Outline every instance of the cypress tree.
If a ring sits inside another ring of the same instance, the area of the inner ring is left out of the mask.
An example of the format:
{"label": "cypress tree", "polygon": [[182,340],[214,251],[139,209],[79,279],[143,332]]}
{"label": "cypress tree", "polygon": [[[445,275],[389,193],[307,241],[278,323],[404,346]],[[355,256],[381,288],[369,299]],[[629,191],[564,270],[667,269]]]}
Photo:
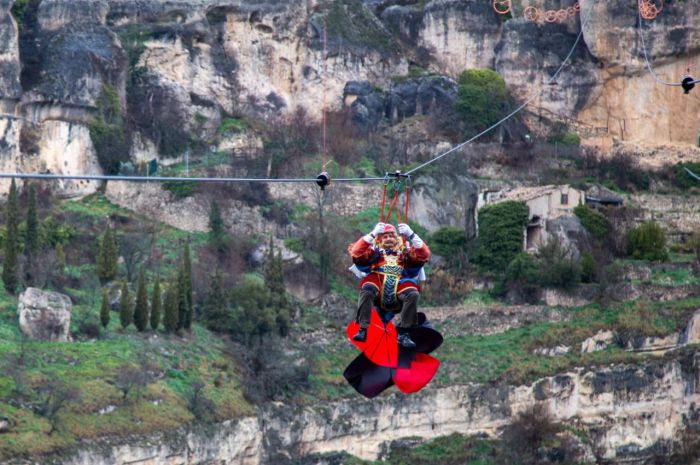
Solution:
{"label": "cypress tree", "polygon": [[224,286],[222,277],[219,272],[214,272],[210,277],[210,282],[204,302],[202,311],[202,315],[208,328],[214,331],[224,332],[233,329],[233,323],[228,304],[228,297]]}
{"label": "cypress tree", "polygon": [[271,239],[264,271],[264,281],[271,294],[271,299],[273,303],[279,306],[286,307],[288,304],[284,282],[283,269],[283,264],[280,250],[276,255]]}
{"label": "cypress tree", "polygon": [[56,273],[58,278],[62,280],[64,276],[66,260],[65,252],[64,248],[62,244],[57,243],[54,250],[56,258]]}
{"label": "cypress tree", "polygon": [[28,191],[28,201],[26,221],[25,253],[26,259],[25,280],[28,285],[33,285],[33,279],[34,261],[38,247],[38,228],[37,205],[36,189],[34,185],[30,185]]}
{"label": "cypress tree", "polygon": [[4,250],[2,279],[5,288],[9,293],[14,294],[19,286],[18,272],[18,261],[17,257],[18,247],[18,238],[19,229],[18,225],[19,205],[17,188],[13,177],[11,183],[6,210],[6,221],[7,233]]}
{"label": "cypress tree", "polygon": [[106,328],[109,324],[110,318],[110,314],[109,297],[107,289],[103,290],[102,301],[100,311],[100,320],[103,327]]}
{"label": "cypress tree", "polygon": [[161,315],[161,300],[160,279],[161,278],[157,277],[153,287],[151,301],[150,324],[152,330],[157,330],[160,323]]}
{"label": "cypress tree", "polygon": [[272,237],[270,241],[264,273],[265,286],[269,293],[268,305],[272,310],[274,314],[275,323],[278,333],[284,337],[288,334],[290,319],[290,308],[284,283],[283,266],[281,251],[277,250],[277,255],[273,246]]}
{"label": "cypress tree", "polygon": [[209,219],[209,243],[220,253],[225,252],[227,247],[226,233],[219,205],[217,201],[213,200],[210,206]]}
{"label": "cypress tree", "polygon": [[118,266],[118,254],[117,247],[111,227],[108,225],[104,233],[100,242],[97,260],[97,271],[99,279],[104,282],[112,280],[117,276]]}
{"label": "cypress tree", "polygon": [[120,321],[122,328],[126,329],[133,321],[133,309],[131,303],[131,297],[129,293],[128,283],[124,281],[121,288],[120,311]]}
{"label": "cypress tree", "polygon": [[141,266],[139,273],[136,301],[134,313],[134,321],[135,325],[139,331],[144,331],[148,328],[149,318],[148,297],[147,293],[144,268]]}
{"label": "cypress tree", "polygon": [[192,273],[191,255],[189,243],[186,243],[184,251],[182,272],[183,280],[182,285],[184,289],[182,291],[185,299],[183,308],[184,314],[184,319],[181,320],[181,326],[185,329],[190,330],[192,324],[194,307],[193,296]]}
{"label": "cypress tree", "polygon": [[176,282],[173,282],[167,291],[166,294],[163,325],[166,332],[171,333],[177,331],[179,319],[178,316],[178,287]]}
{"label": "cypress tree", "polygon": [[187,288],[185,278],[184,266],[178,275],[177,296],[178,330],[183,329],[190,329],[191,324],[190,311],[187,300]]}
{"label": "cypress tree", "polygon": [[26,223],[25,254],[29,257],[35,255],[39,243],[38,224],[37,201],[36,189],[34,185],[30,185],[28,191],[28,201]]}

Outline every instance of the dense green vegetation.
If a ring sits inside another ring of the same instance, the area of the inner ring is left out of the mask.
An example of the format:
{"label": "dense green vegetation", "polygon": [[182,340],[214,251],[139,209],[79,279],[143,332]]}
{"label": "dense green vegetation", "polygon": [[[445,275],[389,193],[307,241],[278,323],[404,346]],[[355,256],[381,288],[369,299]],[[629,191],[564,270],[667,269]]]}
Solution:
{"label": "dense green vegetation", "polygon": [[685,163],[679,163],[673,166],[673,172],[676,184],[683,189],[698,188],[700,185],[699,181],[691,176],[687,171],[688,170],[697,175],[700,175],[700,163],[694,162],[689,162]]}
{"label": "dense green vegetation", "polygon": [[579,135],[573,132],[560,132],[554,134],[548,138],[548,142],[552,143],[561,144],[567,146],[580,146],[581,139]]}
{"label": "dense green vegetation", "polygon": [[461,73],[458,79],[458,94],[455,106],[457,114],[464,122],[465,133],[471,136],[487,128],[502,118],[508,105],[510,97],[504,80],[498,73],[489,69],[470,69]]}
{"label": "dense green vegetation", "polygon": [[580,205],[574,208],[574,214],[578,217],[582,224],[595,240],[602,241],[608,240],[612,231],[612,227],[608,219],[601,213],[586,205]]}
{"label": "dense green vegetation", "polygon": [[486,270],[494,272],[502,272],[518,253],[522,251],[523,245],[523,232],[529,218],[528,209],[524,202],[506,201],[484,207],[479,212],[479,235],[473,260],[478,265]]}
{"label": "dense green vegetation", "polygon": [[662,228],[654,221],[649,221],[629,231],[627,237],[628,254],[635,259],[642,259],[652,261],[665,261],[668,257],[668,252],[666,244],[666,235]]}
{"label": "dense green vegetation", "polygon": [[106,86],[103,90],[102,96],[97,107],[94,120],[89,126],[90,136],[100,164],[107,174],[119,174],[121,164],[129,161],[129,150],[126,138],[126,131],[124,117],[117,93],[113,88]]}

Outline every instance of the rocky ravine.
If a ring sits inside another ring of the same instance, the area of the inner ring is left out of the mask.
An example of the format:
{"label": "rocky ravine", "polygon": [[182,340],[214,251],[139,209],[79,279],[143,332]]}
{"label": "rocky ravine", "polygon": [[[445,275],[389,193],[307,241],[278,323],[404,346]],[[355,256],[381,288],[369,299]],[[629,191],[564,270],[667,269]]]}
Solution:
{"label": "rocky ravine", "polygon": [[[674,360],[657,360],[642,366],[619,366],[594,370],[581,369],[542,379],[528,386],[491,386],[471,385],[429,389],[412,396],[393,394],[369,401],[354,398],[321,406],[300,408],[279,403],[265,407],[258,416],[133,440],[126,444],[102,444],[85,447],[52,462],[59,465],[186,464],[257,465],[279,463],[311,455],[343,451],[367,459],[374,459],[387,451],[391,441],[408,436],[418,436],[427,439],[452,433],[494,435],[518,413],[537,403],[546,405],[554,419],[588,432],[598,457],[616,463],[644,463],[651,447],[669,444],[683,425],[683,416],[696,417],[695,410],[700,398],[698,352],[690,350]],[[39,462],[14,461],[13,465]]]}

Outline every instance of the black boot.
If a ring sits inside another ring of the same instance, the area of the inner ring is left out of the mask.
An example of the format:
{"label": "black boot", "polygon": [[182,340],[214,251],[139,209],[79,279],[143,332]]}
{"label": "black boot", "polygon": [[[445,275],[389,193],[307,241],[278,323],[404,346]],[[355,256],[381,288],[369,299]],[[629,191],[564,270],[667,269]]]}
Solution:
{"label": "black boot", "polygon": [[399,330],[398,340],[398,344],[402,347],[407,348],[414,348],[416,347],[416,343],[411,339],[407,331],[405,330]]}
{"label": "black boot", "polygon": [[355,341],[360,342],[365,342],[367,338],[367,328],[360,328],[360,330],[354,335],[352,339]]}

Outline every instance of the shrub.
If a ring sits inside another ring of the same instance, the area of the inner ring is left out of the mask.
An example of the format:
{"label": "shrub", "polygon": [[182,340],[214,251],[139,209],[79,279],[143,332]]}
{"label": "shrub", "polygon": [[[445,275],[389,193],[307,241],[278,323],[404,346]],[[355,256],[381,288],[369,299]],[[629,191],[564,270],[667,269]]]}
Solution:
{"label": "shrub", "polygon": [[685,245],[686,250],[690,251],[694,254],[695,258],[696,265],[700,263],[700,230],[695,230]]}
{"label": "shrub", "polygon": [[245,120],[238,118],[227,118],[222,121],[220,126],[218,130],[219,134],[224,135],[230,133],[235,133],[244,131],[247,127],[247,124]]}
{"label": "shrub", "polygon": [[582,255],[580,264],[581,266],[581,281],[585,283],[592,283],[598,281],[598,264],[593,255],[589,252],[584,252]]}
{"label": "shrub", "polygon": [[251,351],[247,369],[252,373],[249,379],[244,385],[243,389],[246,399],[256,404],[271,400],[282,400],[296,395],[309,386],[309,377],[312,371],[313,367],[309,360],[300,364],[292,363],[285,357],[280,342],[274,341],[270,344],[257,346]]}
{"label": "shrub", "polygon": [[563,289],[572,289],[580,282],[581,272],[581,268],[578,260],[574,255],[572,249],[562,244],[557,235],[552,235],[549,240],[538,248],[537,253],[537,259],[540,276],[540,284],[545,287],[549,287]]}
{"label": "shrub", "polygon": [[446,305],[454,302],[463,300],[470,292],[473,288],[469,281],[459,277],[454,273],[441,269],[433,269],[428,273],[430,281],[430,285],[425,287],[422,291],[421,300],[431,305]]}
{"label": "shrub", "polygon": [[[319,148],[318,129],[311,120],[303,107],[297,107],[291,114],[269,118],[261,129],[263,136],[263,149],[269,164],[268,168],[271,176],[280,176],[284,174],[298,174],[303,172],[304,164],[310,157],[317,153]],[[330,145],[329,150],[336,162],[343,164],[333,146],[337,141],[338,136],[334,129],[333,118],[328,117],[328,140]]]}
{"label": "shrub", "polygon": [[548,138],[548,142],[561,144],[567,146],[580,146],[581,139],[579,135],[573,132],[567,132],[563,132],[557,133],[553,135]]}
{"label": "shrub", "polygon": [[167,190],[173,194],[176,199],[183,199],[193,195],[196,191],[197,185],[194,181],[164,181],[162,184],[163,189]]}
{"label": "shrub", "polygon": [[509,101],[509,93],[502,77],[494,71],[487,69],[471,69],[463,72],[458,79],[458,94],[456,104],[457,115],[465,122],[465,131],[471,134],[485,129],[499,120],[503,115]]}
{"label": "shrub", "polygon": [[523,248],[523,230],[527,224],[529,216],[528,208],[524,202],[507,201],[484,207],[479,211],[478,222],[479,229],[476,248],[474,256],[474,262],[484,269],[495,272],[503,272],[508,265]]}
{"label": "shrub", "polygon": [[648,173],[640,167],[636,157],[634,155],[626,153],[617,153],[612,157],[598,156],[594,154],[588,155],[583,159],[583,168],[602,181],[603,185],[612,189],[635,190],[645,190],[649,188],[650,181]]}
{"label": "shrub", "polygon": [[627,250],[629,255],[636,259],[642,259],[652,261],[665,261],[668,257],[668,252],[666,246],[666,236],[662,228],[655,221],[649,221],[629,231],[627,238]]}
{"label": "shrub", "polygon": [[602,242],[606,241],[609,237],[612,231],[612,227],[608,219],[601,213],[586,205],[580,205],[574,208],[574,213],[579,219],[584,227],[591,235],[595,239]]}
{"label": "shrub", "polygon": [[467,261],[466,252],[467,242],[467,238],[465,230],[461,228],[447,226],[439,229],[433,233],[429,241],[432,251],[445,258],[447,262],[452,268],[463,269]]}
{"label": "shrub", "polygon": [[523,252],[517,254],[508,266],[505,272],[504,279],[504,284],[501,288],[509,293],[514,293],[520,298],[527,302],[531,303],[535,301],[540,287],[540,275],[537,262],[530,254]]}
{"label": "shrub", "polygon": [[302,253],[304,250],[304,245],[302,239],[297,237],[291,237],[284,240],[284,246],[288,249],[296,253]]}
{"label": "shrub", "polygon": [[674,179],[677,186],[681,188],[687,189],[700,187],[700,181],[692,177],[686,170],[686,168],[695,174],[700,176],[700,162],[688,162],[686,163],[678,163],[673,166]]}

